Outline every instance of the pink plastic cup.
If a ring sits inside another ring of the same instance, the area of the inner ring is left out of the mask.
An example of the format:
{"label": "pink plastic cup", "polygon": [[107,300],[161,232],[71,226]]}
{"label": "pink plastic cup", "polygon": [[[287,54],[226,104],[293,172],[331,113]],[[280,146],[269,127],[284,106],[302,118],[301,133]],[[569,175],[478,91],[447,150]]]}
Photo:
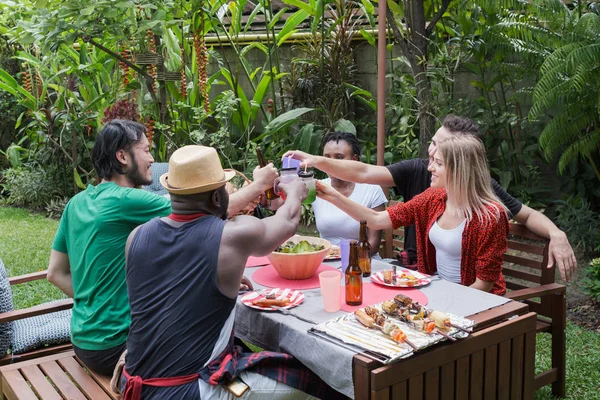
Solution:
{"label": "pink plastic cup", "polygon": [[335,312],[340,310],[340,290],[341,273],[338,271],[324,271],[319,274],[320,285],[324,306],[325,312]]}

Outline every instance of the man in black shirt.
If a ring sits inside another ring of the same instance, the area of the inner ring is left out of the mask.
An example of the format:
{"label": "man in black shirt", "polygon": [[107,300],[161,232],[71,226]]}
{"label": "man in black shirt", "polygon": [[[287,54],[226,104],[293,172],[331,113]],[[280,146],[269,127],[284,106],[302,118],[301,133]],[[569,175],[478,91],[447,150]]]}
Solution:
{"label": "man in black shirt", "polygon": [[[311,155],[300,151],[288,151],[282,157],[290,156],[302,161],[301,167],[307,166],[316,168],[339,179],[360,183],[374,184],[387,187],[395,186],[396,194],[401,195],[404,201],[409,201],[416,195],[429,188],[431,181],[431,173],[427,170],[429,161],[422,159],[405,160],[388,166],[379,166],[367,164],[358,161],[329,159],[324,157]],[[549,267],[556,263],[564,281],[568,281],[576,266],[576,258],[565,234],[541,213],[523,204],[505,191],[496,181],[492,180],[492,186],[497,196],[504,204],[508,210],[512,219],[523,224],[533,232],[543,237],[550,239],[549,250]],[[479,127],[472,121],[465,118],[449,115],[444,120],[441,128],[436,132],[429,147],[429,157],[437,150],[438,143],[453,135],[469,135],[480,136]],[[405,248],[409,254],[414,256],[416,247],[414,227],[405,227]]]}

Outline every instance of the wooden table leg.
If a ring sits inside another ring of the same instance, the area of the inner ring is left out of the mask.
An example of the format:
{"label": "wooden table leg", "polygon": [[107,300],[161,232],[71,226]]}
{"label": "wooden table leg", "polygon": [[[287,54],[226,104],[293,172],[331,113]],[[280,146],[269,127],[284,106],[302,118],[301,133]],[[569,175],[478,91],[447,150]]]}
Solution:
{"label": "wooden table leg", "polygon": [[371,371],[376,368],[382,366],[382,364],[372,359],[361,354],[354,355],[353,364],[354,396],[356,400],[367,400],[371,398]]}

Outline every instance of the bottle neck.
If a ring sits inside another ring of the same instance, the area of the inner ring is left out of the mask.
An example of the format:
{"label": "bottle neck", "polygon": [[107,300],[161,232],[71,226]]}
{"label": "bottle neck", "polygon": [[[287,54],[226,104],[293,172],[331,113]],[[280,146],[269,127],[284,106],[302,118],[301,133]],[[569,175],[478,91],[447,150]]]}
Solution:
{"label": "bottle neck", "polygon": [[366,224],[362,224],[361,222],[360,228],[360,232],[359,236],[360,242],[367,242],[367,228]]}
{"label": "bottle neck", "polygon": [[358,266],[358,247],[355,243],[355,245],[351,245],[349,251],[349,261],[348,266]]}

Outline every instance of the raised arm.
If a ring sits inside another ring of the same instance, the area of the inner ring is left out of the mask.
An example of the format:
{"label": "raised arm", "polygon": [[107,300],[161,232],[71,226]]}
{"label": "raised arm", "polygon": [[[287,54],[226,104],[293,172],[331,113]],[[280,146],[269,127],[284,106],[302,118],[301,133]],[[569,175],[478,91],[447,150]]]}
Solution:
{"label": "raised arm", "polygon": [[221,291],[232,298],[237,294],[245,267],[248,256],[264,256],[269,254],[279,245],[294,234],[300,221],[302,210],[301,201],[306,198],[307,192],[306,187],[302,181],[297,180],[279,187],[286,192],[286,200],[274,216],[262,219],[246,216],[238,216],[228,221],[225,225],[218,257],[218,280]]}
{"label": "raised arm", "polygon": [[278,176],[277,170],[271,162],[268,165],[262,168],[257,166],[253,172],[253,182],[248,185],[243,187],[230,195],[228,209],[228,215],[232,216],[237,214],[245,208],[266,190],[273,186],[273,182]]}
{"label": "raised arm", "polygon": [[377,211],[356,203],[341,194],[330,186],[319,181],[317,181],[317,195],[324,200],[333,204],[353,218],[358,221],[366,219],[368,228],[374,230],[388,229],[392,227],[392,222],[387,211]]}
{"label": "raised arm", "polygon": [[291,157],[301,161],[300,167],[314,167],[326,173],[332,177],[351,182],[373,184],[382,186],[391,187],[395,185],[393,177],[387,168],[383,166],[372,165],[352,160],[340,160],[328,158],[320,156],[314,156],[304,152],[296,150],[297,151],[289,151],[285,153],[282,159],[286,157]]}
{"label": "raised arm", "polygon": [[556,263],[562,278],[565,281],[569,281],[577,265],[577,261],[572,248],[564,232],[559,229],[553,222],[540,212],[525,205],[523,205],[521,209],[517,214],[513,216],[514,220],[525,225],[531,231],[543,237],[550,239],[549,250],[548,268],[550,268]]}

